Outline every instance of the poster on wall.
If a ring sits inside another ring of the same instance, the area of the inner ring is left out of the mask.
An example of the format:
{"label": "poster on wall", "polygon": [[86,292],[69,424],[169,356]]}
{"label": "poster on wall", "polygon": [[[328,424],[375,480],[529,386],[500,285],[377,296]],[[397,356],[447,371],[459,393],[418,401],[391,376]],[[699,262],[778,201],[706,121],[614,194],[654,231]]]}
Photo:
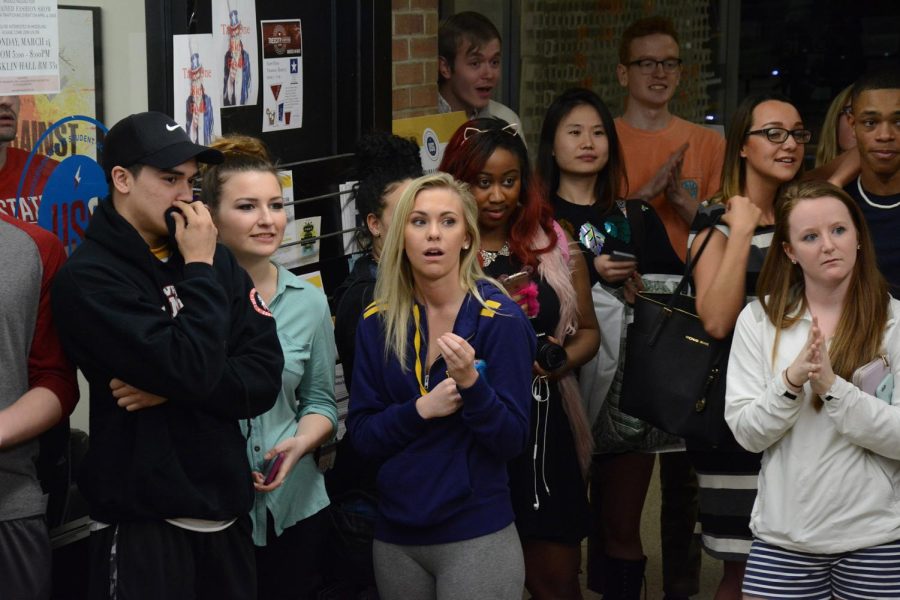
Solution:
{"label": "poster on wall", "polygon": [[424,173],[429,174],[436,172],[441,161],[447,144],[459,126],[466,122],[466,116],[463,111],[392,120],[392,134],[409,139],[418,145],[420,150],[420,158]]}
{"label": "poster on wall", "polygon": [[220,117],[221,93],[218,77],[214,76],[208,61],[213,60],[213,36],[209,34],[173,35],[173,94],[174,118],[187,132],[193,142],[205,145],[210,144],[214,138],[221,135],[221,121]]}
{"label": "poster on wall", "polygon": [[[28,151],[33,149],[38,140],[52,124],[65,117],[79,115],[103,120],[98,104],[99,94],[96,82],[101,63],[100,49],[99,9],[63,7],[59,9],[59,24],[60,90],[55,94],[38,94],[21,96],[17,135],[11,146]],[[77,154],[96,158],[97,141],[95,127],[89,123],[74,121],[69,123],[60,131],[44,140],[39,151],[44,155],[59,160]]]}
{"label": "poster on wall", "polygon": [[220,62],[209,61],[211,65],[223,65],[223,71],[212,70],[217,78],[222,73],[222,89],[221,104],[223,108],[257,104],[258,92],[258,75],[257,71],[258,55],[255,0],[213,0],[212,12],[213,45],[216,57],[223,57]]}
{"label": "poster on wall", "polygon": [[319,260],[319,242],[318,237],[321,231],[321,216],[315,216],[296,219],[295,214],[292,171],[288,170],[282,170],[277,173],[282,186],[287,221],[282,242],[282,247],[277,250],[273,256],[274,261],[289,269],[314,263]]}
{"label": "poster on wall", "polygon": [[291,269],[318,262],[320,252],[321,216],[314,216],[295,218],[293,213],[289,213],[283,241],[283,244],[290,244],[280,248],[273,257],[275,261],[287,268]]}
{"label": "poster on wall", "polygon": [[0,96],[60,92],[59,56],[59,33],[57,0],[0,0]]}
{"label": "poster on wall", "polygon": [[263,110],[262,131],[267,132],[294,129],[302,127],[303,111],[303,76],[301,20],[282,20],[260,21],[263,53]]}
{"label": "poster on wall", "polygon": [[98,201],[108,193],[105,175],[95,160],[106,129],[102,122],[100,78],[101,62],[100,8],[65,7],[59,9],[59,43],[60,91],[56,94],[18,95],[17,132],[7,151],[7,165],[16,164],[20,166],[0,171],[0,212],[42,226],[55,234],[69,252],[82,241],[91,214]]}

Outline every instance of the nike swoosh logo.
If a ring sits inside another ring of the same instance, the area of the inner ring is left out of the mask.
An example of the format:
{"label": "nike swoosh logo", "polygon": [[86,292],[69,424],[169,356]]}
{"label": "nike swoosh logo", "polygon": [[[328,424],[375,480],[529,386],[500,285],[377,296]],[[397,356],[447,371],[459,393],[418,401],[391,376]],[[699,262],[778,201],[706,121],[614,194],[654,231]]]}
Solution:
{"label": "nike swoosh logo", "polygon": [[176,130],[176,129],[180,128],[180,125],[176,125],[178,124],[170,126],[171,125],[166,125],[166,129],[171,132]]}

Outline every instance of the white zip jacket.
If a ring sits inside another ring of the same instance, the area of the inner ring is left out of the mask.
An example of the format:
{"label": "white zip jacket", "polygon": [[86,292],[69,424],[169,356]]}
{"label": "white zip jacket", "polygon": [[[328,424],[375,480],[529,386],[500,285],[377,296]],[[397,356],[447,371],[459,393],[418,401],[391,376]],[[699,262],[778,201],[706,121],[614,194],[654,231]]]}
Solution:
{"label": "white zip jacket", "polygon": [[790,398],[781,374],[803,348],[812,322],[808,311],[793,327],[782,331],[774,361],[772,351],[776,331],[757,300],[745,307],[738,319],[728,365],[725,417],[738,442],[749,451],[764,452],[757,495],[751,518],[751,531],[760,540],[790,550],[823,554],[840,553],[900,540],[900,330],[896,318],[900,313],[900,302],[892,298],[883,342],[896,381],[891,405],[866,393],[838,376],[827,394],[833,397],[817,412],[813,405],[813,394],[808,382],[796,399]]}

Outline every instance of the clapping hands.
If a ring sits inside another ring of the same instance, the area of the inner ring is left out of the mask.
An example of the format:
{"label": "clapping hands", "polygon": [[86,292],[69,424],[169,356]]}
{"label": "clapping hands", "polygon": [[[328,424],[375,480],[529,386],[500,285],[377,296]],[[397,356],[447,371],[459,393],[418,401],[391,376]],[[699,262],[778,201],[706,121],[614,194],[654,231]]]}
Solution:
{"label": "clapping hands", "polygon": [[664,193],[665,197],[674,207],[683,220],[689,224],[692,222],[699,205],[699,199],[692,196],[681,184],[681,171],[684,161],[685,153],[689,147],[689,143],[685,143],[674,152],[647,183],[636,193],[635,197],[648,201]]}
{"label": "clapping hands", "polygon": [[834,383],[835,377],[831,363],[825,338],[819,326],[817,317],[813,317],[812,323],[805,344],[792,363],[783,373],[789,387],[800,388],[809,380],[813,393],[819,395],[825,394]]}

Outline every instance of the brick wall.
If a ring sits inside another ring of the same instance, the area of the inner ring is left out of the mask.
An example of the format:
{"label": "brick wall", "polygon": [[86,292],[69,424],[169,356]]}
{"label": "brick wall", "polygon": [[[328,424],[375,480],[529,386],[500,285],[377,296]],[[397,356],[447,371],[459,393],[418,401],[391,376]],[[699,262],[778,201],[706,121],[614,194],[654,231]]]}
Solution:
{"label": "brick wall", "polygon": [[392,0],[392,111],[394,119],[436,113],[437,101],[437,50],[438,0]]}

